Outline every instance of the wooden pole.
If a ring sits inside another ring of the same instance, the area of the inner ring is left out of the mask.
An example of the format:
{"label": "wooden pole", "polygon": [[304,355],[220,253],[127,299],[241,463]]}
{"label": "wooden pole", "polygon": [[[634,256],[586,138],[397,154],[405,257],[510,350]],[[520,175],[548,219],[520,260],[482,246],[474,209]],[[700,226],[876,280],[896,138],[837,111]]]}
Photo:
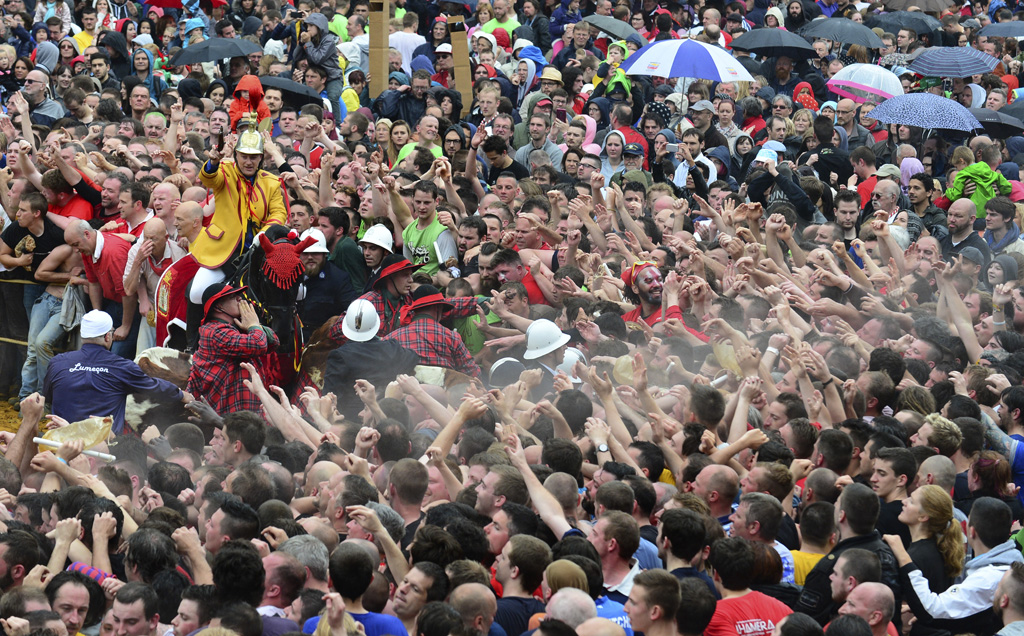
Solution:
{"label": "wooden pole", "polygon": [[461,115],[463,119],[471,112],[473,97],[468,42],[465,24],[461,15],[448,16],[447,20],[451,36],[454,70],[453,68],[454,84],[453,88],[460,93],[462,100],[462,110]]}
{"label": "wooden pole", "polygon": [[390,0],[370,0],[370,6],[368,31],[370,42],[370,98],[374,99],[388,88],[389,76],[389,64],[388,60],[389,46],[389,28]]}

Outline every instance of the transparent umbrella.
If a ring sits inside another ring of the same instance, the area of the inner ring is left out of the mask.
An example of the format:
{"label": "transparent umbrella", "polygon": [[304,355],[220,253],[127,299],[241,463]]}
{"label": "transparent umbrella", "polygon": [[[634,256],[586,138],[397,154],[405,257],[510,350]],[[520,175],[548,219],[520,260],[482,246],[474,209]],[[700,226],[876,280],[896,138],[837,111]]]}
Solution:
{"label": "transparent umbrella", "polygon": [[878,103],[884,100],[904,93],[901,81],[894,73],[882,67],[869,64],[853,64],[844,68],[840,71],[827,82],[827,86],[838,95],[849,98],[858,103],[872,102]]}

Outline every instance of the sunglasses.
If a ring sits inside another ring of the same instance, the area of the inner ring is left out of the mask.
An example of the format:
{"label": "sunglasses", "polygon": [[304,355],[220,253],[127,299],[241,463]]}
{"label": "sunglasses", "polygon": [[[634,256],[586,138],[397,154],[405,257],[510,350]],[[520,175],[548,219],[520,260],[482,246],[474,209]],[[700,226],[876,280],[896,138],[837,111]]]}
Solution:
{"label": "sunglasses", "polygon": [[633,264],[630,270],[630,279],[635,280],[638,272],[649,266],[657,267],[657,263],[653,261],[647,260],[649,261],[638,261]]}

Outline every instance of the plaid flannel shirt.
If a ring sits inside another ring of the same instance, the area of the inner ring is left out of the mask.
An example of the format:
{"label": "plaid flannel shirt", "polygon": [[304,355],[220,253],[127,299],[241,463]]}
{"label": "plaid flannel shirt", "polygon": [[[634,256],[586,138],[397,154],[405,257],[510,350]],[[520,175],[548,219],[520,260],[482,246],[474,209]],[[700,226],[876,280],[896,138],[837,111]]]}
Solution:
{"label": "plaid flannel shirt", "polygon": [[252,329],[245,333],[240,332],[235,326],[214,320],[200,326],[198,344],[194,357],[188,385],[189,392],[197,399],[204,396],[216,412],[222,415],[243,410],[261,413],[261,400],[243,385],[243,381],[249,378],[248,373],[241,369],[240,362],[248,362],[254,365],[261,374],[265,376],[260,358],[279,344],[278,337],[271,331],[261,328]]}
{"label": "plaid flannel shirt", "polygon": [[451,330],[446,328],[429,317],[421,315],[414,318],[410,324],[402,327],[385,337],[384,340],[394,340],[402,346],[418,354],[422,365],[450,368],[477,378],[481,374],[481,370],[460,338]]}
{"label": "plaid flannel shirt", "polygon": [[[359,297],[371,302],[381,319],[381,324],[377,336],[383,338],[400,327],[400,311],[403,306],[412,304],[412,297],[408,294],[398,302],[385,297],[382,292],[374,290]],[[459,297],[446,299],[455,307],[450,311],[446,311],[442,319],[467,317],[475,314],[478,303],[476,297]],[[339,343],[345,343],[347,339],[342,332],[342,320],[340,320],[330,329],[329,338]]]}

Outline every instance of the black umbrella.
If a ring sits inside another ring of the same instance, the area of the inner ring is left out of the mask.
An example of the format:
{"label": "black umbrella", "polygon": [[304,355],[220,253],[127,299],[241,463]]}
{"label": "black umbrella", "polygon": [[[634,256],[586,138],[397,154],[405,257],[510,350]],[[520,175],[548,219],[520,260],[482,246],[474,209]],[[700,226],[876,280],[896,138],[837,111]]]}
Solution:
{"label": "black umbrella", "polygon": [[866,25],[871,28],[878,27],[882,28],[887,32],[896,32],[900,29],[910,29],[919,34],[935,31],[941,29],[941,23],[931,16],[920,12],[896,11],[872,16],[867,20]]}
{"label": "black umbrella", "polygon": [[283,100],[290,105],[298,107],[311,103],[322,105],[322,98],[315,90],[305,85],[283,77],[269,76],[261,76],[259,79],[264,89],[271,87],[281,90]]}
{"label": "black umbrella", "polygon": [[999,112],[1001,114],[1007,115],[1020,120],[1024,121],[1024,99],[1018,99],[1011,104],[1003,107]]}
{"label": "black umbrella", "polygon": [[990,37],[1020,37],[1024,36],[1024,22],[1015,21],[994,23],[984,27],[977,34]]}
{"label": "black umbrella", "polygon": [[983,108],[972,108],[968,110],[977,118],[985,132],[990,135],[1002,138],[1018,135],[1024,130],[1024,123],[1018,118],[1002,111],[998,112]]}
{"label": "black umbrella", "polygon": [[869,28],[860,23],[855,22],[847,18],[834,18],[816,19],[803,28],[800,32],[803,36],[822,38],[851,45],[855,44],[874,49],[882,48],[884,45],[880,38]]}
{"label": "black umbrella", "polygon": [[594,14],[583,19],[583,21],[594,25],[604,32],[623,40],[627,39],[631,35],[637,35],[644,43],[647,40],[634,28],[627,22],[616,19],[610,16],[603,16]]}
{"label": "black umbrella", "polygon": [[816,58],[817,54],[813,47],[802,37],[792,32],[776,28],[763,28],[747,32],[732,41],[731,48],[755,53],[767,57],[777,57],[784,56],[794,59],[805,59]]}
{"label": "black umbrella", "polygon": [[217,37],[209,39],[199,43],[191,45],[175,54],[168,63],[172,66],[179,66],[207,62],[220,61],[226,58],[245,56],[253,53],[262,52],[262,48],[257,44],[242,39]]}

